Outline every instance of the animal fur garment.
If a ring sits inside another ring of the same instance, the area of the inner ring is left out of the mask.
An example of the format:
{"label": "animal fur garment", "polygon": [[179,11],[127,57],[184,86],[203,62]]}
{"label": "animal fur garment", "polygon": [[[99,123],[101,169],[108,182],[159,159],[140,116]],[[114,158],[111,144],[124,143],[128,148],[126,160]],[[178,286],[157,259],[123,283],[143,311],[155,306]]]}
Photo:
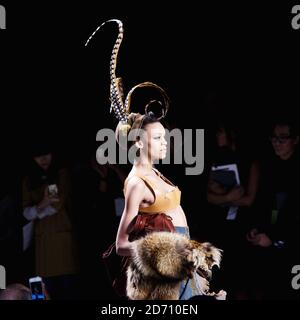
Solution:
{"label": "animal fur garment", "polygon": [[167,300],[179,300],[180,283],[184,280],[192,277],[194,272],[198,269],[208,279],[211,275],[211,270],[214,265],[220,266],[221,256],[221,250],[208,243],[201,243],[189,239],[185,236],[177,233],[165,232],[154,232],[138,240],[132,242],[132,259],[127,271],[127,295],[130,300],[144,300],[148,299]]}

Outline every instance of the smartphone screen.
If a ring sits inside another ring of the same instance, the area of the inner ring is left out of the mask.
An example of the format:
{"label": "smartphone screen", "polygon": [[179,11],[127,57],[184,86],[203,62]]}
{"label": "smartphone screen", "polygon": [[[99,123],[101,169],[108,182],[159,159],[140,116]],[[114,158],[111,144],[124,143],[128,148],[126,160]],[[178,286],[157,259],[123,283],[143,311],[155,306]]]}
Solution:
{"label": "smartphone screen", "polygon": [[48,186],[48,190],[50,198],[51,197],[57,197],[58,193],[58,189],[56,184],[52,184]]}
{"label": "smartphone screen", "polygon": [[42,284],[42,280],[41,277],[35,277],[29,279],[29,283],[30,287],[32,300],[45,300],[45,296]]}

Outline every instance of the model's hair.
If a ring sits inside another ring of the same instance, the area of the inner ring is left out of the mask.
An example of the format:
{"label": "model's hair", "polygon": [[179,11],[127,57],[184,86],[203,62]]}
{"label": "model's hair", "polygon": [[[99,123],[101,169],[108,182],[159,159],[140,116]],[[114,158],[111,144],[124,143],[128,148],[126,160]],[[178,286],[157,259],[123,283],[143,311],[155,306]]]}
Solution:
{"label": "model's hair", "polygon": [[131,129],[145,129],[146,125],[153,123],[160,122],[158,118],[155,116],[154,112],[150,111],[149,113],[145,114],[140,117],[133,116],[133,121],[131,125]]}
{"label": "model's hair", "polygon": [[[154,112],[151,111],[143,115],[139,113],[130,113],[128,118],[128,122],[125,124],[120,121],[116,129],[116,139],[120,146],[129,150],[134,143],[139,140],[141,136],[140,137],[141,130],[144,130],[148,124],[157,123],[162,121],[155,116]],[[133,136],[128,141],[128,138],[132,132]]]}

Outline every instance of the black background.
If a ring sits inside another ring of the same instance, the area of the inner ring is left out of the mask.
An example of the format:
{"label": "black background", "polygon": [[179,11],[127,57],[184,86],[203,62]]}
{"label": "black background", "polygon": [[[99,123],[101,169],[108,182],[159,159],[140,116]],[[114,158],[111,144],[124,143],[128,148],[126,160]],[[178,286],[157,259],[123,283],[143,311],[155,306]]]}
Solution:
{"label": "black background", "polygon": [[[34,137],[48,135],[55,139],[58,147],[67,158],[74,159],[83,157],[97,148],[95,140],[96,132],[103,127],[114,127],[114,119],[109,112],[109,57],[118,31],[115,24],[108,25],[96,34],[88,47],[83,45],[98,25],[110,18],[122,19],[125,33],[119,56],[117,75],[123,78],[126,93],[135,84],[145,81],[152,81],[162,86],[168,93],[172,102],[168,120],[183,128],[209,128],[217,115],[228,115],[239,127],[244,128],[250,140],[264,134],[265,124],[278,114],[283,113],[295,118],[299,104],[299,44],[300,30],[293,30],[291,26],[291,3],[284,1],[231,2],[225,1],[204,3],[195,1],[180,1],[176,4],[160,1],[140,1],[136,3],[130,1],[40,2],[25,1],[18,3],[0,1],[7,11],[7,30],[0,30],[0,65],[1,162],[14,168],[22,167],[24,159]],[[82,306],[84,310],[98,317],[98,310],[89,306]],[[66,312],[76,312],[78,305],[73,305]]]}
{"label": "black background", "polygon": [[4,3],[7,14],[7,29],[0,32],[1,58],[1,137],[17,154],[22,150],[26,150],[32,136],[47,134],[56,138],[59,146],[72,157],[85,152],[95,141],[96,132],[103,127],[114,127],[114,119],[109,112],[109,60],[112,47],[117,35],[116,24],[109,24],[96,34],[87,48],[85,42],[98,25],[110,18],[117,18],[123,21],[125,33],[119,56],[117,76],[122,76],[126,93],[134,85],[143,81],[152,81],[162,86],[168,93],[171,99],[169,120],[181,128],[204,128],[213,121],[216,115],[224,114],[234,118],[236,124],[242,127],[246,126],[250,136],[260,134],[266,123],[272,116],[282,112],[294,115],[299,104],[299,30],[292,30],[292,4],[257,3],[212,2],[205,4],[188,1],[175,4],[155,1],[126,4],[122,2],[44,3],[26,2],[18,4]]}
{"label": "black background", "polygon": [[[116,122],[114,116],[109,113],[109,66],[111,51],[117,36],[117,25],[113,23],[105,25],[93,38],[86,48],[85,43],[96,27],[108,19],[116,18],[122,20],[125,31],[118,58],[117,76],[123,78],[125,94],[135,85],[144,81],[151,81],[163,86],[171,100],[171,105],[167,120],[174,126],[181,128],[205,128],[205,170],[208,166],[212,127],[219,117],[231,119],[232,124],[243,131],[246,141],[244,147],[259,155],[269,147],[266,130],[270,121],[276,116],[287,115],[300,123],[296,115],[299,104],[299,43],[300,31],[292,28],[292,3],[257,2],[253,3],[225,2],[211,2],[199,3],[191,1],[172,3],[157,1],[140,2],[104,1],[75,3],[69,2],[24,2],[16,4],[2,1],[7,13],[7,29],[0,32],[1,57],[1,121],[2,175],[11,182],[14,175],[22,174],[33,141],[50,137],[63,158],[75,163],[95,154],[99,144],[96,140],[96,133],[102,128],[115,128]],[[183,190],[188,190],[194,183],[205,201],[205,174],[197,177],[185,176],[184,167],[178,165],[162,171],[181,185]],[[188,212],[194,207],[194,195],[190,192],[183,192],[183,201]],[[132,111],[144,111],[133,98]]]}

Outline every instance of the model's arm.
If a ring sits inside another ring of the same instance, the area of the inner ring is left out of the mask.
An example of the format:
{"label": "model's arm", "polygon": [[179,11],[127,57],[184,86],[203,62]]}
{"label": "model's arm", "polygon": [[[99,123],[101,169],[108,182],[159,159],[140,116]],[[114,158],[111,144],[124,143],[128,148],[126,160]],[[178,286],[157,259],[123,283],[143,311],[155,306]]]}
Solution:
{"label": "model's arm", "polygon": [[130,223],[138,213],[140,203],[143,201],[145,194],[145,184],[140,178],[136,177],[132,177],[127,184],[125,196],[125,205],[124,209],[119,226],[117,234],[116,243],[116,250],[118,255],[125,256],[130,256],[130,248],[131,244],[128,239],[128,227]]}

